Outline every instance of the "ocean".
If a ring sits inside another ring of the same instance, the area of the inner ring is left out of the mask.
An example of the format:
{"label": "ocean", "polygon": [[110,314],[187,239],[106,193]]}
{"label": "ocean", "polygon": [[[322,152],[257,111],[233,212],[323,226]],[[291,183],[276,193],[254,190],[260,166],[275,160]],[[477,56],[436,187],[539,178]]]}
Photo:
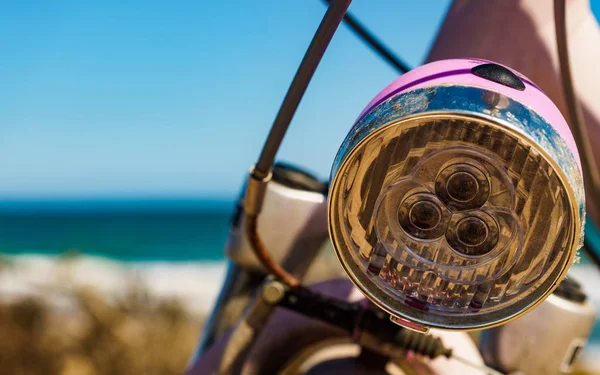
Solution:
{"label": "ocean", "polygon": [[234,205],[234,201],[180,200],[98,200],[92,201],[20,201],[0,202],[0,254],[30,254],[59,255],[67,253],[78,253],[101,256],[123,261],[211,261],[224,259],[223,248],[227,237],[230,218]]}

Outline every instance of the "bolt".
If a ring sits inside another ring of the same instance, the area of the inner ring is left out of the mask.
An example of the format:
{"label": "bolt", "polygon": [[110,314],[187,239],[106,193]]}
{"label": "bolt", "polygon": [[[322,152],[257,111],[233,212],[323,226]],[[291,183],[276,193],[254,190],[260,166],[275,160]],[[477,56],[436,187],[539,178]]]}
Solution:
{"label": "bolt", "polygon": [[285,296],[286,288],[281,282],[276,281],[272,281],[264,287],[262,294],[262,298],[269,304],[276,304],[280,302],[283,298]]}

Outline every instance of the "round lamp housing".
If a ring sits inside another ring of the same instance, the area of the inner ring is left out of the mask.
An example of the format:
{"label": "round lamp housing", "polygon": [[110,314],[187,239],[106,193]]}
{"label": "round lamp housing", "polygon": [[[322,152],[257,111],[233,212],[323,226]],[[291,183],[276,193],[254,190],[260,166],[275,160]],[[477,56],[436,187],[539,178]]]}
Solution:
{"label": "round lamp housing", "polygon": [[585,208],[582,173],[576,146],[567,124],[557,108],[536,85],[520,74],[504,66],[480,59],[456,59],[429,63],[405,74],[379,93],[360,115],[338,151],[332,170],[328,208],[330,233],[337,256],[352,281],[374,303],[391,314],[394,319],[412,328],[426,330],[430,327],[466,330],[491,327],[520,316],[544,300],[564,277],[582,243]]}

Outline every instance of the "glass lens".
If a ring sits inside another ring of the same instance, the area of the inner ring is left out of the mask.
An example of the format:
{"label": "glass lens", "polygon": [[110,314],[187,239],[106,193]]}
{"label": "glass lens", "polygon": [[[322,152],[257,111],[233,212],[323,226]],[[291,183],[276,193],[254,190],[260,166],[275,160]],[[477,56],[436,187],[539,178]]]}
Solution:
{"label": "glass lens", "polygon": [[498,125],[460,115],[437,115],[437,117],[415,118],[381,128],[371,134],[351,151],[337,173],[335,184],[338,193],[332,196],[331,211],[332,235],[343,263],[359,269],[353,279],[377,301],[392,301],[403,316],[434,322],[450,322],[453,317],[488,314],[505,316],[517,311],[510,307],[517,303],[524,307],[538,300],[546,291],[541,285],[559,274],[569,260],[570,248],[574,242],[573,218],[568,193],[555,170],[532,144],[505,131]]}

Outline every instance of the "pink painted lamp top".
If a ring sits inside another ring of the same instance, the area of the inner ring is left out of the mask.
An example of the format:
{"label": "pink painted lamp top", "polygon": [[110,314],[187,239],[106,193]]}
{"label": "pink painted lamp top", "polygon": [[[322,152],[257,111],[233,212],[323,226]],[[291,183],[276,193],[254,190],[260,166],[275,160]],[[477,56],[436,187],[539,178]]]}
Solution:
{"label": "pink painted lamp top", "polygon": [[520,73],[506,67],[519,76],[525,85],[525,89],[521,91],[483,78],[472,73],[471,69],[476,66],[493,62],[481,59],[450,59],[429,63],[408,72],[394,81],[379,93],[367,106],[357,118],[360,119],[373,108],[383,102],[401,93],[425,87],[451,85],[477,87],[498,92],[511,98],[533,109],[553,127],[565,141],[573,154],[581,171],[581,166],[576,144],[568,125],[561,113],[554,103],[542,92],[540,88]]}

